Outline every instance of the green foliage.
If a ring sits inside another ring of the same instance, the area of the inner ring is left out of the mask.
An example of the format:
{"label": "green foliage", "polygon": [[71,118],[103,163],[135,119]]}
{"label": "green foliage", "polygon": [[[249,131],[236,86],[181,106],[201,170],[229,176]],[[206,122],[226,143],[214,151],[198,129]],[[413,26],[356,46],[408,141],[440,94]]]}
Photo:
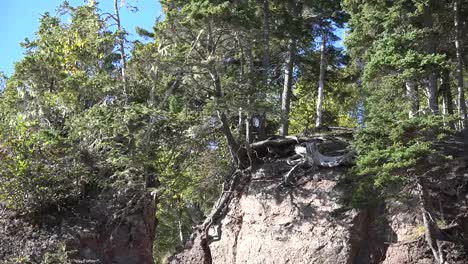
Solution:
{"label": "green foliage", "polygon": [[46,120],[47,125],[56,126],[59,130],[67,118],[96,103],[105,95],[118,94],[112,87],[117,87],[111,75],[115,69],[113,65],[117,60],[114,50],[115,37],[106,27],[105,22],[98,15],[96,6],[83,6],[72,8],[65,5],[62,13],[71,15],[70,23],[62,23],[60,18],[46,13],[41,17],[39,29],[36,33],[37,38],[33,40],[26,39],[22,44],[26,51],[26,56],[15,65],[15,72],[10,80],[11,86],[20,92],[21,97],[17,99],[28,101],[23,110],[28,112],[28,117]]}
{"label": "green foliage", "polygon": [[[221,185],[224,180],[224,176],[228,174],[229,167],[227,146],[208,147],[210,143],[205,141],[202,145],[199,154],[195,155],[188,159],[182,160],[180,156],[174,153],[161,152],[158,161],[161,173],[159,178],[162,186],[165,186],[160,197],[160,202],[156,216],[158,220],[158,227],[156,233],[156,238],[154,248],[154,255],[156,259],[156,263],[163,263],[164,258],[174,253],[177,248],[181,246],[190,235],[192,227],[199,224],[210,211],[219,195]],[[180,241],[180,234],[182,234],[184,241]]]}
{"label": "green foliage", "polygon": [[66,244],[62,242],[63,243],[59,243],[58,247],[55,251],[46,253],[43,260],[40,264],[66,264],[71,263],[68,257],[68,253],[69,253],[66,249]]}
{"label": "green foliage", "polygon": [[82,183],[86,178],[88,173],[85,167],[79,165],[79,157],[65,139],[52,130],[35,130],[33,124],[26,122],[20,117],[12,131],[6,135],[0,135],[2,163],[0,165],[0,199],[10,207],[26,213],[55,208],[65,205],[67,201],[75,199],[80,195]]}
{"label": "green foliage", "polygon": [[[357,112],[358,98],[355,91],[355,87],[347,83],[343,76],[335,76],[333,81],[327,82],[325,90],[325,101],[323,107],[323,121],[326,126],[336,126],[352,128],[357,127]],[[296,86],[296,94],[297,100],[294,102],[290,118],[290,129],[292,134],[298,134],[309,128],[313,128],[315,125],[316,113],[317,95],[318,79],[308,80],[304,78]],[[330,72],[331,75],[336,73]]]}
{"label": "green foliage", "polygon": [[46,13],[40,19],[40,25],[34,40],[27,39],[21,44],[26,50],[24,58],[16,64],[15,72],[2,88],[0,116],[0,141],[2,160],[0,167],[0,201],[23,213],[33,213],[66,206],[86,193],[86,186],[97,184],[97,178],[86,159],[86,153],[76,142],[66,125],[83,111],[102,100],[105,93],[108,98],[112,98],[112,87],[115,82],[112,76],[114,69],[113,64],[116,60],[114,55],[115,37],[106,27],[105,21],[101,19],[95,4],[73,8],[65,2],[60,8],[60,15],[70,14],[70,23],[63,23],[60,18]]}
{"label": "green foliage", "polygon": [[[208,214],[233,166],[230,149],[246,141],[245,118],[267,116],[266,129],[269,134],[276,133],[279,118],[278,93],[284,86],[284,55],[288,50],[288,43],[297,42],[297,51],[294,57],[294,93],[290,119],[292,133],[299,133],[313,126],[315,120],[320,58],[316,40],[327,35],[324,124],[328,126],[361,127],[353,144],[360,154],[349,183],[355,188],[349,206],[362,207],[371,205],[378,199],[395,196],[401,188],[414,181],[413,169],[418,169],[426,158],[437,155],[435,142],[450,134],[451,116],[425,116],[422,110],[418,118],[408,119],[409,102],[404,85],[410,81],[422,86],[429,75],[453,67],[450,61],[454,56],[446,46],[451,43],[450,27],[441,22],[449,10],[435,1],[289,1],[270,0],[268,9],[263,1],[185,0],[161,0],[166,17],[154,25],[153,32],[139,28],[138,33],[153,40],[148,43],[135,42],[130,52],[123,82],[117,44],[125,38],[125,30],[112,31],[96,1],[89,1],[88,5],[73,7],[66,2],[60,6],[58,16],[43,14],[35,40],[24,40],[25,57],[17,63],[12,78],[0,77],[0,201],[23,213],[31,213],[71,206],[79,199],[99,196],[109,190],[113,193],[151,192],[157,196],[158,205],[156,215],[158,222],[154,252],[158,263],[184,243],[192,229]],[[332,45],[335,28],[341,28],[348,19],[347,13],[351,15],[346,53]],[[60,246],[58,251],[46,256],[46,264],[67,262],[65,248]],[[428,44],[434,34],[445,38],[432,50]],[[425,16],[432,12],[435,27],[426,26]],[[263,25],[267,14],[269,25]],[[220,112],[227,117],[220,121]],[[64,15],[71,19],[64,23]],[[254,125],[254,134],[260,134]],[[342,3],[348,12],[341,10]]]}
{"label": "green foliage", "polygon": [[20,264],[25,264],[30,263],[30,259],[29,258],[21,257],[16,257],[18,258],[13,258],[9,260],[8,259],[9,263]]}
{"label": "green foliage", "polygon": [[[363,98],[362,106],[365,110],[362,117],[364,126],[356,136],[355,145],[360,154],[354,172],[355,191],[351,203],[355,207],[368,206],[377,200],[395,196],[403,187],[415,182],[417,175],[421,176],[424,172],[419,171],[430,158],[443,156],[434,145],[452,133],[453,116],[442,116],[434,111],[434,115],[426,115],[425,110],[428,104],[422,92],[426,88],[434,75],[450,68],[450,59],[454,59],[454,54],[448,46],[453,39],[447,32],[452,31],[453,19],[446,19],[453,15],[450,4],[434,1],[371,1],[347,0],[342,3],[351,16],[349,24],[351,30],[345,41],[352,59],[352,68],[357,69],[358,80]],[[406,83],[415,83],[419,90],[412,97],[405,88]],[[418,108],[412,110],[417,117],[408,119],[409,106]],[[451,93],[451,91],[443,91],[440,85],[440,93]]]}
{"label": "green foliage", "polygon": [[417,80],[432,72],[439,71],[448,65],[445,52],[435,52],[429,48],[431,43],[437,44],[433,34],[444,34],[441,26],[428,27],[426,15],[430,14],[432,20],[437,21],[439,15],[443,15],[448,5],[441,5],[435,1],[420,1],[372,2],[364,3],[354,0],[346,0],[343,5],[351,15],[350,26],[353,32],[347,37],[346,42],[350,55],[365,65],[363,72],[363,82],[373,82],[377,77],[394,74],[405,80],[413,79]]}
{"label": "green foliage", "polygon": [[[374,119],[368,123],[367,127],[360,130],[355,139],[354,145],[359,152],[359,157],[356,165],[354,168],[355,177],[353,175],[356,186],[354,194],[351,201],[351,205],[358,208],[368,206],[380,199],[384,198],[394,197],[403,186],[416,180],[408,170],[412,169],[416,169],[431,156],[436,154],[435,144],[452,133],[451,129],[444,125],[445,120],[440,116],[426,116],[411,119],[392,121],[393,120]],[[377,196],[369,196],[368,193],[373,193]]]}

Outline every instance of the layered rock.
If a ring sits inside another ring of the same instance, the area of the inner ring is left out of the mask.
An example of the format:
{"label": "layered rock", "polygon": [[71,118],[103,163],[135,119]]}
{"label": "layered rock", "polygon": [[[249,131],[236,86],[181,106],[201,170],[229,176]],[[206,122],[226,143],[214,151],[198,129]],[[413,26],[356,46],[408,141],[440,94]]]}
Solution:
{"label": "layered rock", "polygon": [[94,200],[82,201],[70,211],[47,213],[30,216],[22,216],[0,205],[0,263],[104,263],[127,264],[148,264],[153,263],[152,251],[155,223],[155,202],[153,196],[143,193],[138,192],[127,195],[106,195]]}

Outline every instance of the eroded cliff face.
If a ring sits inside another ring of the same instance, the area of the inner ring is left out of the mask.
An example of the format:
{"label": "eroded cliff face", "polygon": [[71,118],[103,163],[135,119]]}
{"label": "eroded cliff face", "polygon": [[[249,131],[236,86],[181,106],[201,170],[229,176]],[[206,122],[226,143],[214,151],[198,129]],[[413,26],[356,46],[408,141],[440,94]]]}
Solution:
{"label": "eroded cliff face", "polygon": [[104,263],[127,264],[148,264],[153,263],[152,251],[155,223],[155,202],[152,196],[143,192],[130,192],[119,196],[110,192],[96,199],[90,200],[84,200],[71,211],[67,211],[24,217],[0,205],[0,263]]}
{"label": "eroded cliff face", "polygon": [[[440,238],[446,263],[468,263],[468,212],[467,208],[468,194],[468,179],[467,146],[466,144],[461,148],[465,148],[465,153],[461,152],[453,152],[454,159],[447,164],[449,168],[440,172],[437,179],[429,184],[429,193],[430,207],[434,209],[434,219],[441,231]],[[387,202],[385,218],[387,219],[393,232],[385,257],[381,262],[384,264],[410,264],[414,263],[421,264],[437,263],[434,258],[425,238],[426,231],[421,218],[421,210],[419,202],[417,198],[420,193],[416,190],[412,190],[411,195],[406,202],[396,201]]]}
{"label": "eroded cliff face", "polygon": [[[292,263],[335,263],[352,264],[383,263],[388,264],[435,263],[430,249],[425,239],[418,190],[406,190],[409,194],[405,201],[387,200],[373,208],[362,210],[342,210],[342,200],[349,196],[350,190],[346,185],[340,182],[347,172],[347,167],[329,168],[321,168],[317,170],[301,170],[297,172],[297,182],[295,186],[284,186],[282,177],[291,167],[286,162],[286,158],[264,158],[265,162],[252,170],[244,173],[244,184],[236,188],[225,214],[206,231],[198,228],[184,250],[170,259],[170,263],[221,263],[225,264],[254,263],[269,263],[273,264]],[[468,170],[466,156],[462,151],[467,145],[458,145],[452,153],[454,158],[440,176],[440,181],[429,184],[429,191],[432,207],[436,209],[438,221],[443,237],[443,253],[448,263],[468,263],[466,254],[468,233],[468,213],[466,204],[468,192]],[[321,150],[327,149],[327,143],[322,141]]]}
{"label": "eroded cliff face", "polygon": [[351,211],[339,218],[332,217],[333,212],[339,208],[338,200],[340,196],[339,191],[334,191],[338,177],[342,175],[342,171],[330,169],[304,176],[310,177],[308,181],[294,188],[285,188],[278,184],[273,176],[279,171],[273,166],[265,166],[254,175],[251,183],[241,196],[233,202],[228,214],[221,222],[218,234],[212,228],[211,233],[215,236],[210,246],[213,263],[345,263],[357,253],[349,241],[354,238],[356,232],[360,232],[359,219],[363,217],[357,211]]}

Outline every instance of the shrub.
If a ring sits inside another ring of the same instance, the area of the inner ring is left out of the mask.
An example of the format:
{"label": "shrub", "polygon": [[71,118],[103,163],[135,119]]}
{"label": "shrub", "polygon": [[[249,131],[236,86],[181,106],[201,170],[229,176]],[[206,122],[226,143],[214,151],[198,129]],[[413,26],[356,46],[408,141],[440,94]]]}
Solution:
{"label": "shrub", "polygon": [[56,131],[43,129],[34,131],[34,126],[19,118],[15,127],[5,134],[0,136],[1,147],[0,180],[0,200],[9,207],[25,213],[41,211],[53,207],[59,207],[80,194],[87,172],[80,164],[78,155]]}

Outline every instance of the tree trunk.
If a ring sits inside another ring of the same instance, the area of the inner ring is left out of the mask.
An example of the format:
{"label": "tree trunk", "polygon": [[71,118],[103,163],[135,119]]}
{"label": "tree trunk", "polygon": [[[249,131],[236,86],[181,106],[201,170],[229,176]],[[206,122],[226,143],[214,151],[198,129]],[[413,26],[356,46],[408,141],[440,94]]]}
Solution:
{"label": "tree trunk", "polygon": [[244,124],[243,115],[242,107],[239,107],[238,114],[238,126],[237,130],[239,135],[242,135],[243,125]]}
{"label": "tree trunk", "polygon": [[[240,36],[239,32],[236,32],[236,37],[239,48],[240,54],[240,55],[239,76],[238,81],[240,84],[244,84],[245,80],[244,75],[245,77],[244,68],[244,50],[241,37]],[[243,133],[244,120],[243,119],[243,111],[242,107],[239,107],[239,112],[238,110],[239,117],[238,126],[237,131],[238,129],[238,134],[240,137]]]}
{"label": "tree trunk", "polygon": [[262,6],[263,18],[263,39],[264,43],[263,52],[262,68],[263,82],[264,80],[266,86],[268,87],[268,76],[270,61],[270,17],[269,4],[269,0],[263,0]]}
{"label": "tree trunk", "polygon": [[245,124],[246,132],[245,130],[246,136],[245,141],[249,144],[253,142],[252,124],[252,115],[248,113],[245,120]]}
{"label": "tree trunk", "polygon": [[462,28],[460,18],[460,11],[461,5],[460,0],[455,0],[454,5],[454,24],[456,32],[455,44],[456,50],[457,63],[456,72],[457,85],[458,95],[458,112],[462,119],[461,128],[465,128],[468,127],[467,120],[467,112],[464,91],[465,87],[464,86],[464,75],[463,77],[464,69],[464,43],[462,33]]}
{"label": "tree trunk", "polygon": [[181,218],[182,220],[182,212],[179,208],[179,214],[178,212],[179,219],[177,220],[178,224],[178,229],[180,244],[183,245],[184,241],[184,237],[182,223]]}
{"label": "tree trunk", "polygon": [[287,52],[286,59],[284,74],[284,79],[282,95],[281,100],[281,119],[279,132],[280,136],[287,136],[289,131],[289,122],[290,104],[292,89],[293,75],[294,57],[295,53],[296,39],[292,38],[290,41]]}
{"label": "tree trunk", "polygon": [[267,138],[266,127],[266,113],[263,113],[257,117],[258,119],[258,127],[257,138],[259,141],[264,140]]}
{"label": "tree trunk", "polygon": [[[234,163],[238,163],[237,151],[239,150],[239,146],[234,137],[232,134],[229,123],[228,119],[224,111],[218,111],[218,116],[222,126],[222,131],[226,138]],[[210,73],[211,76],[213,81],[213,84],[215,88],[215,96],[216,100],[222,98],[223,94],[221,84],[217,70],[213,67],[212,71]]]}
{"label": "tree trunk", "polygon": [[441,84],[440,86],[442,94],[443,104],[443,114],[446,115],[452,115],[454,114],[453,105],[453,98],[450,85],[450,72],[447,70],[443,70],[442,73],[441,80]]}
{"label": "tree trunk", "polygon": [[232,134],[226,114],[224,112],[218,111],[218,116],[222,126],[221,127],[223,133],[226,138],[229,147],[233,162],[236,164],[240,163],[239,162],[237,153],[239,149],[240,148],[233,135]]}
{"label": "tree trunk", "polygon": [[429,75],[428,82],[428,88],[429,96],[428,100],[429,108],[432,114],[437,115],[435,114],[439,114],[438,99],[437,79],[437,77],[436,73],[432,73]]}
{"label": "tree trunk", "polygon": [[[438,102],[437,79],[437,72],[430,72],[427,80],[428,84],[428,91],[429,95],[428,102],[429,108],[432,114],[438,114],[439,112]],[[425,8],[424,21],[426,27],[429,31],[427,43],[428,54],[436,54],[436,40],[434,32],[434,24],[432,11],[430,6]]]}
{"label": "tree trunk", "polygon": [[409,103],[410,107],[409,112],[409,119],[413,118],[417,116],[419,111],[419,101],[417,87],[413,81],[407,81],[406,83],[406,87],[407,99]]}
{"label": "tree trunk", "polygon": [[316,115],[317,115],[315,124],[316,128],[319,128],[323,126],[322,110],[323,106],[324,96],[325,76],[326,64],[326,51],[327,37],[325,32],[322,36],[321,54],[320,63],[319,83],[318,94],[317,108]]}
{"label": "tree trunk", "polygon": [[255,85],[256,84],[255,79],[256,75],[254,65],[254,61],[251,43],[249,39],[246,39],[246,56],[248,72],[248,88],[249,90],[247,98],[247,106],[248,104],[246,120],[245,118],[246,134],[245,140],[249,145],[253,141],[252,136],[252,110],[253,112],[252,105],[255,100],[254,93],[256,92]]}
{"label": "tree trunk", "polygon": [[[233,163],[239,166],[239,161],[238,152],[240,148],[232,133],[227,116],[223,110],[218,110],[218,117],[221,123],[221,129],[223,133],[226,138],[228,145],[232,158]],[[222,88],[220,77],[217,69],[215,65],[211,65],[209,72],[211,78],[213,83],[214,89],[214,97],[216,101],[220,100],[224,95]],[[213,38],[213,34],[210,20],[207,24],[208,38],[208,53],[211,55],[215,53],[215,47]]]}
{"label": "tree trunk", "polygon": [[123,90],[125,103],[129,102],[128,101],[127,86],[126,71],[127,65],[125,52],[125,48],[124,44],[125,40],[124,33],[121,26],[121,22],[119,9],[118,4],[118,0],[114,0],[115,18],[117,27],[118,37],[119,52],[120,54],[122,66],[121,67],[121,74],[123,85]]}
{"label": "tree trunk", "polygon": [[[267,91],[269,87],[269,81],[268,76],[269,78],[270,62],[270,17],[269,0],[263,0],[262,6],[263,18],[263,39],[264,43],[263,50],[262,69],[262,73],[263,81]],[[266,139],[266,114],[264,111],[258,118],[258,123],[257,136],[258,140],[262,140]]]}

